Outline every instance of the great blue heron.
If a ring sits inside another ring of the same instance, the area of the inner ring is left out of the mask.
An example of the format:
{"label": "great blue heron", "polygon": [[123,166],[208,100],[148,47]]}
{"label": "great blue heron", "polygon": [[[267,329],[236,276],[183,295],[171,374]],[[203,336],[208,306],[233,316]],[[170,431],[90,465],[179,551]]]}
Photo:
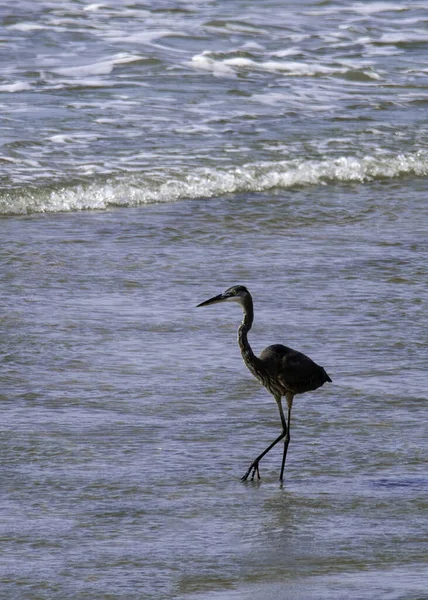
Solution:
{"label": "great blue heron", "polygon": [[[205,306],[221,302],[232,301],[239,303],[243,310],[243,320],[238,329],[238,342],[244,363],[252,373],[274,397],[279,410],[282,426],[282,432],[252,463],[242,478],[245,482],[250,474],[253,481],[255,473],[260,480],[259,462],[277,443],[284,439],[284,448],[280,476],[282,482],[287,451],[290,440],[290,419],[293,400],[295,395],[310,391],[315,390],[331,380],[324,368],[318,365],[304,354],[279,344],[272,345],[264,349],[259,357],[255,356],[248,341],[247,335],[252,326],[254,316],[252,296],[246,287],[237,285],[227,289],[226,291],[199,304],[198,307]],[[281,398],[286,397],[288,408],[287,422],[284,415]]]}

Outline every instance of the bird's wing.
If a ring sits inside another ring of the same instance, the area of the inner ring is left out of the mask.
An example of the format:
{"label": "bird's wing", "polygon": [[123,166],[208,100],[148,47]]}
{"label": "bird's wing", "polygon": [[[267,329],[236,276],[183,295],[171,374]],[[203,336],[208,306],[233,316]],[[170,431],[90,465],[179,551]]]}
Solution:
{"label": "bird's wing", "polygon": [[326,380],[326,374],[323,368],[318,365],[306,355],[302,353],[282,345],[271,346],[271,351],[277,358],[276,362],[277,366],[277,379],[285,389],[295,393],[302,393],[307,391],[314,390],[321,386]]}

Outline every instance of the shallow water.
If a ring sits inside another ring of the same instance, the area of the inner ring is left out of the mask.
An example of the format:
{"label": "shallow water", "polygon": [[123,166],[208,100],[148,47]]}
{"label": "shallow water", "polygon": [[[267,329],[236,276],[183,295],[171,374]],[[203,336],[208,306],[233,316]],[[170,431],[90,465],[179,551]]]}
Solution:
{"label": "shallow water", "polygon": [[[349,593],[364,599],[375,593],[386,598],[420,597],[425,583],[427,493],[425,403],[426,312],[424,308],[425,233],[408,219],[427,217],[422,182],[412,182],[413,213],[410,206],[399,237],[393,234],[394,205],[404,190],[390,185],[388,210],[382,215],[374,193],[371,201],[378,218],[367,218],[367,188],[294,192],[293,199],[262,199],[257,195],[239,199],[235,198],[104,212],[15,219],[3,221],[3,349],[3,543],[8,555],[0,568],[9,594],[19,589],[21,597],[75,597],[190,597],[221,592],[231,597],[340,598]],[[295,399],[292,435],[284,487],[277,484],[281,451],[273,451],[261,464],[262,482],[244,485],[238,481],[252,459],[280,431],[276,405],[244,368],[234,338],[240,310],[232,305],[196,310],[193,305],[235,281],[245,282],[255,294],[256,322],[250,339],[256,349],[279,340],[305,351],[327,368],[335,383]],[[322,207],[316,220],[303,214],[305,202]],[[355,213],[340,220],[335,199],[344,207]],[[282,211],[284,220],[271,218]]]}
{"label": "shallow water", "polygon": [[[1,377],[1,592],[8,599],[64,598],[301,599],[421,600],[426,597],[427,524],[426,393],[428,215],[425,99],[426,7],[415,3],[306,3],[297,10],[272,1],[263,10],[243,2],[158,6],[152,5],[18,2],[2,16],[9,56],[0,93],[10,140],[2,145],[0,336],[3,367]],[[196,304],[238,282],[248,286],[255,299],[255,322],[249,338],[256,352],[272,343],[283,343],[303,351],[325,367],[334,382],[295,399],[284,485],[278,483],[281,449],[275,449],[260,463],[261,482],[239,482],[254,457],[280,433],[276,403],[243,366],[235,339],[241,311],[234,304],[195,309]]]}

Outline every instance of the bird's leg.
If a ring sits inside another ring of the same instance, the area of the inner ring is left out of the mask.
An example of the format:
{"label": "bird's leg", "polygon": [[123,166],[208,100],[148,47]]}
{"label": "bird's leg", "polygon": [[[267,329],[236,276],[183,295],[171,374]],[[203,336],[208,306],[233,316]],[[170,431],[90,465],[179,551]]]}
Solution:
{"label": "bird's leg", "polygon": [[258,465],[261,459],[279,442],[286,436],[286,432],[284,430],[277,438],[253,461],[245,474],[241,479],[242,481],[246,481],[252,472],[251,480],[253,480],[256,473],[257,473],[259,479],[260,477]]}
{"label": "bird's leg", "polygon": [[280,475],[280,480],[282,483],[286,458],[288,447],[290,440],[290,424],[291,412],[294,395],[290,393],[287,393],[286,396],[288,408],[286,434],[284,441],[284,447],[282,463]]}
{"label": "bird's leg", "polygon": [[282,432],[266,449],[253,461],[245,474],[241,479],[241,481],[246,481],[251,473],[251,481],[253,481],[256,473],[260,480],[259,468],[258,466],[261,459],[278,443],[285,437],[288,435],[288,431],[286,422],[282,407],[281,400],[281,396],[275,396],[275,399],[278,405],[279,410],[283,429]]}
{"label": "bird's leg", "polygon": [[[258,463],[253,463],[246,474],[245,477],[249,477],[248,476],[251,471],[251,481],[254,481],[254,478],[256,474],[259,481],[261,479],[259,470],[259,466]],[[244,477],[243,476],[240,480],[245,481]]]}

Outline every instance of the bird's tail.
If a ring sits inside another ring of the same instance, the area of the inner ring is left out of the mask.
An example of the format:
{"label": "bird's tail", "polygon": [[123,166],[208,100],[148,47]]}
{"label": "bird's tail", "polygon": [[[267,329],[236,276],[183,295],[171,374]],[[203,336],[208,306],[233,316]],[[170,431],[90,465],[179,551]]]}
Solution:
{"label": "bird's tail", "polygon": [[325,370],[326,369],[323,369],[325,377],[325,382],[332,382],[332,380]]}

